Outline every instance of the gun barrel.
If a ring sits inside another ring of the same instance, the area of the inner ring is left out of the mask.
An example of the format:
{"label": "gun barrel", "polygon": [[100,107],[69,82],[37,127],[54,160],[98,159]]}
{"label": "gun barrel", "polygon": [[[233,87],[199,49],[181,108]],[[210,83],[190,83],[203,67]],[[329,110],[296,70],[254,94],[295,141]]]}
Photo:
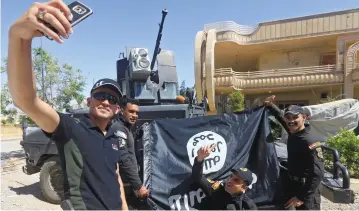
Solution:
{"label": "gun barrel", "polygon": [[161,22],[159,26],[159,31],[157,37],[156,43],[153,55],[153,57],[152,59],[150,69],[151,67],[151,72],[153,72],[154,65],[157,57],[157,55],[159,52],[161,39],[162,37],[162,32],[165,18],[168,12],[167,9],[163,9],[162,12],[162,18]]}

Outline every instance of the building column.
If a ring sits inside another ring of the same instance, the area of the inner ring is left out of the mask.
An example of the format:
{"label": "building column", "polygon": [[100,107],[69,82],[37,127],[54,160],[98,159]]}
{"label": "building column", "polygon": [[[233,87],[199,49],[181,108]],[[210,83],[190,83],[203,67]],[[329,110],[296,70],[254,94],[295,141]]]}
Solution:
{"label": "building column", "polygon": [[336,69],[340,71],[344,71],[344,81],[343,90],[344,98],[352,98],[353,96],[353,88],[352,75],[351,73],[353,69],[353,65],[352,67],[347,66],[348,60],[348,58],[350,47],[346,53],[346,43],[349,41],[358,40],[359,38],[359,34],[354,34],[356,35],[351,35],[339,36],[337,39],[337,56]]}
{"label": "building column", "polygon": [[199,31],[196,35],[195,41],[195,45],[194,54],[195,52],[194,59],[195,80],[195,88],[198,102],[202,101],[205,91],[205,71],[206,45],[207,37],[206,32],[202,31]]}
{"label": "building column", "polygon": [[346,42],[343,38],[339,37],[338,36],[337,45],[337,56],[336,69],[339,70],[344,70],[344,58]]}
{"label": "building column", "polygon": [[210,29],[207,33],[206,53],[205,62],[205,74],[206,78],[205,83],[206,91],[210,113],[211,114],[215,114],[216,112],[215,97],[215,80],[214,75],[215,69],[214,58],[214,54],[216,39],[216,30],[214,29]]}
{"label": "building column", "polygon": [[356,65],[357,55],[357,53],[359,49],[359,41],[349,47],[347,52],[345,62],[344,81],[344,97],[347,98],[353,98],[354,96],[354,85],[352,79],[352,72]]}

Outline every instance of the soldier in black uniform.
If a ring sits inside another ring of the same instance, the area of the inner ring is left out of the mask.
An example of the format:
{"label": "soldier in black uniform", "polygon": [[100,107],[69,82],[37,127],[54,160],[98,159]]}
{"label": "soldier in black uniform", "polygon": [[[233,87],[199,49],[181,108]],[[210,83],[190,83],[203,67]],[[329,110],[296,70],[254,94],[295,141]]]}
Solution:
{"label": "soldier in black uniform", "polygon": [[288,163],[288,178],[283,178],[284,182],[284,189],[287,202],[284,207],[288,208],[294,206],[298,209],[303,209],[320,210],[320,202],[321,202],[319,186],[323,178],[324,172],[324,163],[322,150],[320,146],[321,144],[310,133],[311,128],[305,121],[308,115],[307,115],[302,107],[294,105],[289,106],[284,112],[284,116],[280,109],[272,103],[275,96],[272,96],[266,99],[265,104],[276,118],[286,130],[289,136],[287,141]]}
{"label": "soldier in black uniform", "polygon": [[195,160],[192,170],[192,177],[194,181],[198,182],[201,188],[205,192],[206,196],[202,201],[199,208],[201,210],[257,210],[257,205],[244,193],[248,188],[248,186],[252,185],[253,179],[252,172],[248,169],[244,168],[234,169],[232,170],[232,174],[225,183],[223,186],[219,181],[211,182],[204,177],[202,172],[203,168],[204,159],[209,156],[210,152],[215,146],[210,147],[206,146],[208,147],[203,147],[198,151],[198,155]]}
{"label": "soldier in black uniform", "polygon": [[132,161],[130,166],[128,162],[125,166],[120,163],[120,173],[124,186],[127,202],[128,200],[128,205],[133,204],[138,204],[137,197],[144,198],[148,196],[148,191],[141,181],[138,170],[138,165],[135,152],[135,145],[134,138],[132,133],[131,128],[136,122],[138,118],[139,102],[131,98],[123,97],[120,104],[121,109],[120,114],[114,123],[111,129],[115,130],[114,132],[118,134],[122,138],[121,141],[120,147],[126,146]]}

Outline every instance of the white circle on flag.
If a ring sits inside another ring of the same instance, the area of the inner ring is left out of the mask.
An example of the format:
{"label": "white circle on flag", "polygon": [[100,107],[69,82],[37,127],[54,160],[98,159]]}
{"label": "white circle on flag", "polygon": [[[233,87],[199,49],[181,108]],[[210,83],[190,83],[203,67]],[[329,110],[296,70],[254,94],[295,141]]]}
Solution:
{"label": "white circle on flag", "polygon": [[213,144],[216,146],[212,151],[209,156],[205,159],[203,169],[203,174],[206,174],[219,171],[224,165],[226,159],[227,153],[227,147],[225,139],[220,135],[214,132],[210,131],[203,131],[192,136],[189,140],[187,144],[187,150],[189,159],[192,166],[193,166],[195,158],[199,149],[204,146],[209,146]]}

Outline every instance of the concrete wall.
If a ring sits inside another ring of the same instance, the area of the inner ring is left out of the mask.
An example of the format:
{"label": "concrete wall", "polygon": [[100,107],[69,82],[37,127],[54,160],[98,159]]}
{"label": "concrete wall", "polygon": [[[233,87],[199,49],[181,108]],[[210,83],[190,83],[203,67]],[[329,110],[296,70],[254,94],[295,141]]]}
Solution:
{"label": "concrete wall", "polygon": [[335,86],[337,87],[315,88],[310,89],[309,87],[307,90],[296,91],[281,92],[279,93],[273,92],[265,94],[251,95],[246,95],[245,98],[246,100],[250,100],[251,106],[257,98],[260,102],[267,97],[271,95],[275,95],[276,97],[276,103],[293,101],[292,102],[298,101],[297,102],[301,101],[304,103],[311,105],[318,104],[321,99],[321,93],[325,93],[326,92],[329,97],[333,97],[333,98],[338,96],[341,95],[341,90],[339,86]]}
{"label": "concrete wall", "polygon": [[253,69],[257,69],[258,67],[258,59],[256,58],[246,59],[242,59],[238,61],[237,62],[234,58],[233,60],[230,58],[221,58],[215,57],[215,69],[224,68],[232,68],[234,71],[243,72],[251,71]]}
{"label": "concrete wall", "polygon": [[263,23],[260,23],[256,31],[250,35],[241,35],[234,31],[229,30],[217,34],[217,40],[222,41],[233,41],[241,43],[254,43],[265,42],[269,40],[276,40],[307,36],[316,36],[324,34],[332,34],[345,31],[356,31],[359,27],[359,9],[354,9],[352,10],[348,10],[329,13],[296,18],[282,20]]}
{"label": "concrete wall", "polygon": [[[235,71],[242,72],[257,70],[282,69],[289,68],[315,66],[321,65],[322,55],[333,55],[335,60],[336,48],[328,48],[328,47],[309,49],[305,50],[305,49],[302,50],[290,49],[289,45],[288,48],[281,51],[271,52],[265,51],[259,55],[245,56],[236,55],[235,51],[233,50],[224,51],[223,49],[215,49],[215,69],[224,68],[231,68]],[[230,47],[235,48],[237,44],[234,44]],[[299,61],[298,65],[294,62]],[[239,52],[243,55],[244,52]]]}
{"label": "concrete wall", "polygon": [[[297,67],[316,66],[320,65],[320,61],[321,55],[319,52],[292,52],[288,53],[268,53],[261,56],[259,60],[259,69],[262,70],[275,69],[292,68]],[[298,61],[298,65],[295,64],[295,61]]]}

